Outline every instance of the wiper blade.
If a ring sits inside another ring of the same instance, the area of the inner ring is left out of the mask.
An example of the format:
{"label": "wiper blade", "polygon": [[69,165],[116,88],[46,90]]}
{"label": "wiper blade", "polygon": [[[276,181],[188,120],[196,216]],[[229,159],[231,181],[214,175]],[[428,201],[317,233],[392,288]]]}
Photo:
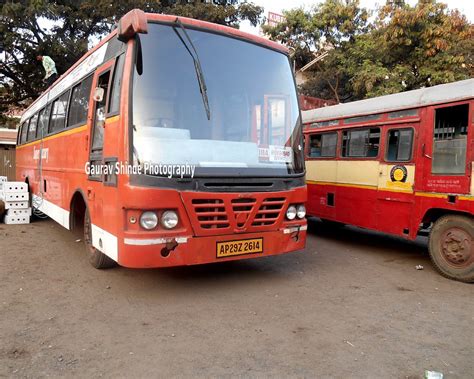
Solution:
{"label": "wiper blade", "polygon": [[207,92],[207,88],[199,57],[197,51],[184,26],[180,20],[176,17],[175,24],[179,25],[188,42],[188,43],[184,40],[180,33],[174,28],[175,31],[179,38],[182,42],[193,59],[196,73],[203,102],[207,117],[209,121],[211,117],[211,112]]}

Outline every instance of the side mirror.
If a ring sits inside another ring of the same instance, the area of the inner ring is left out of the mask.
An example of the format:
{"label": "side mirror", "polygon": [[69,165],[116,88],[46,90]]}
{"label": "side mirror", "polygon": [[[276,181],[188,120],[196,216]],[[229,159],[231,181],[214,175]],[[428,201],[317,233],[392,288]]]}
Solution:
{"label": "side mirror", "polygon": [[133,9],[126,14],[119,20],[118,25],[118,39],[123,42],[125,42],[132,38],[136,34],[140,33],[144,34],[148,33],[148,29],[146,13],[141,10],[137,9]]}
{"label": "side mirror", "polygon": [[93,99],[97,102],[101,102],[103,100],[105,91],[104,90],[104,89],[100,87],[96,87],[94,91]]}

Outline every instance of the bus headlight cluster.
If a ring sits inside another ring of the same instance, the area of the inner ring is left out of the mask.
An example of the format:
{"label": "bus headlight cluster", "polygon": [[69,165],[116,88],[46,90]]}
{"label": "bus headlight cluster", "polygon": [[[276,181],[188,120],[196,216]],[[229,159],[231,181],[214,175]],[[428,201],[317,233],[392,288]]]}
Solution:
{"label": "bus headlight cluster", "polygon": [[298,204],[300,205],[290,205],[287,210],[286,214],[286,218],[291,221],[292,220],[293,220],[297,217],[302,220],[306,215],[306,210],[304,205],[302,204]]}
{"label": "bus headlight cluster", "polygon": [[171,229],[175,228],[178,224],[179,219],[177,213],[174,211],[168,210],[163,213],[161,217],[161,223],[163,227],[167,229]]}
{"label": "bus headlight cluster", "polygon": [[140,224],[143,228],[147,230],[151,230],[155,228],[158,224],[158,217],[156,213],[151,211],[148,211],[141,214],[140,219]]}
{"label": "bus headlight cluster", "polygon": [[306,209],[304,205],[302,204],[301,204],[297,206],[297,216],[299,219],[303,219],[306,215]]}
{"label": "bus headlight cluster", "polygon": [[149,230],[155,229],[158,225],[159,221],[165,229],[171,229],[175,228],[178,224],[179,219],[177,213],[171,210],[168,210],[163,212],[160,218],[158,216],[155,212],[151,211],[147,211],[142,213],[140,217],[140,224],[144,229]]}

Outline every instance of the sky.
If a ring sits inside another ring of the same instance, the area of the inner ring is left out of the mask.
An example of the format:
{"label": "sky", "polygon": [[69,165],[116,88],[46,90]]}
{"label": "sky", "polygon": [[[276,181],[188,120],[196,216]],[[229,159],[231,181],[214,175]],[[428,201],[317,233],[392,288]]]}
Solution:
{"label": "sky", "polygon": [[[308,9],[312,6],[321,2],[317,0],[250,0],[255,4],[265,7],[264,15],[267,16],[268,12],[280,13],[286,9],[290,9],[302,6]],[[449,9],[459,9],[467,17],[470,22],[474,22],[474,1],[470,0],[443,0],[443,2],[447,4]],[[375,0],[360,0],[361,6],[373,10],[380,4],[385,4],[385,0],[373,1]],[[259,29],[251,26],[249,22],[243,22],[240,26],[241,30],[255,34],[258,34]],[[408,3],[412,5],[416,4],[417,0],[408,0]]]}

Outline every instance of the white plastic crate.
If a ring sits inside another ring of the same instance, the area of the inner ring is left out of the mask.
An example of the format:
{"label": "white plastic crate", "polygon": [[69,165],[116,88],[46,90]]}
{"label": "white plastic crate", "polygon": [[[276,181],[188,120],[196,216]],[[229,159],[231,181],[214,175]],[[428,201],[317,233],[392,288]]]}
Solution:
{"label": "white plastic crate", "polygon": [[0,183],[7,182],[7,177],[5,176],[0,176]]}
{"label": "white plastic crate", "polygon": [[26,183],[22,182],[6,182],[2,183],[2,190],[5,194],[8,193],[15,193],[28,192],[28,188]]}
{"label": "white plastic crate", "polygon": [[6,202],[17,202],[28,201],[29,199],[29,195],[27,192],[21,193],[7,192],[3,192],[3,200]]}
{"label": "white plastic crate", "polygon": [[32,213],[32,209],[31,208],[19,209],[13,209],[11,208],[7,210],[7,215],[10,216],[16,216],[21,217],[25,216],[26,217],[30,217]]}
{"label": "white plastic crate", "polygon": [[30,217],[28,216],[22,216],[10,215],[6,215],[4,218],[4,223],[9,225],[22,224],[29,224],[30,222]]}
{"label": "white plastic crate", "polygon": [[4,203],[5,205],[5,209],[24,209],[29,207],[29,202],[27,201],[8,201]]}

